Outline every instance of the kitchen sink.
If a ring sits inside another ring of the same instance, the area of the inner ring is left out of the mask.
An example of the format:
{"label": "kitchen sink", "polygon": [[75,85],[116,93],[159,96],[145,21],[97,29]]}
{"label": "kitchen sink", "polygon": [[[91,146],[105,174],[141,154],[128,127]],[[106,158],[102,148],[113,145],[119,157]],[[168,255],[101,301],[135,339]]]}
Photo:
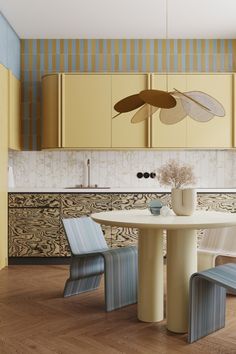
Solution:
{"label": "kitchen sink", "polygon": [[70,187],[66,187],[63,189],[110,189],[111,187],[98,186],[97,184],[89,186],[85,186],[81,184],[78,185],[77,185]]}

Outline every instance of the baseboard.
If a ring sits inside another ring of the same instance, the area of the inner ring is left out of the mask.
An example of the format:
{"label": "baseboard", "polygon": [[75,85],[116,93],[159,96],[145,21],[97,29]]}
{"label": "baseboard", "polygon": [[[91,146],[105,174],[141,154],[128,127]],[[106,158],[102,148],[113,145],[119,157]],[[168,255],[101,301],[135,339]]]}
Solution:
{"label": "baseboard", "polygon": [[9,257],[8,260],[8,265],[57,265],[70,264],[70,262],[71,258],[69,257]]}

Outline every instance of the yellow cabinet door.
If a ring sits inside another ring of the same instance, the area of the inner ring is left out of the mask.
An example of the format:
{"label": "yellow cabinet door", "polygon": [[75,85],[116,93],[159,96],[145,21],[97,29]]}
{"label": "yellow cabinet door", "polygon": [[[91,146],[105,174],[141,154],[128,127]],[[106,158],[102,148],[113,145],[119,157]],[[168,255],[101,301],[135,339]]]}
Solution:
{"label": "yellow cabinet door", "polygon": [[67,148],[106,148],[111,147],[111,75],[91,74],[62,74],[62,147]]}
{"label": "yellow cabinet door", "polygon": [[[152,117],[151,122],[151,132],[152,140],[151,146],[154,148],[181,148],[186,147],[187,143],[187,127],[186,118],[179,122],[171,125],[163,124],[160,120],[159,116],[160,112],[160,108]],[[153,74],[151,78],[151,88],[166,91],[173,91],[175,88],[181,91],[185,91],[187,86],[186,76],[182,74],[168,74],[170,75],[162,74]]]}
{"label": "yellow cabinet door", "polygon": [[51,74],[43,77],[42,80],[42,149],[56,148],[61,147],[61,74]]}
{"label": "yellow cabinet door", "polygon": [[232,121],[233,117],[233,102],[232,98],[233,90],[233,78],[231,74],[197,74],[193,75],[187,75],[187,91],[202,91],[208,94],[220,102],[223,106],[226,113],[224,117],[220,117],[214,116],[209,122],[198,122],[193,119],[188,117],[187,122],[187,147],[193,148],[197,147],[202,148],[228,148],[232,147],[233,123]]}
{"label": "yellow cabinet door", "polygon": [[8,146],[10,149],[19,150],[21,149],[21,134],[20,113],[20,81],[13,75],[11,71],[9,71],[9,124],[8,129],[9,135],[8,142]]}
{"label": "yellow cabinet door", "polygon": [[[236,110],[234,107],[233,112],[233,130],[234,128],[233,133],[233,146],[235,149],[236,145]],[[233,93],[232,98],[235,105],[236,99],[236,76],[234,73],[233,78]]]}
{"label": "yellow cabinet door", "polygon": [[0,64],[0,127],[0,269],[7,265],[7,170],[8,148],[8,70],[4,66]]}
{"label": "yellow cabinet door", "polygon": [[[130,112],[124,113],[112,119],[112,148],[143,148],[148,147],[148,120],[139,123],[133,124],[131,123],[131,119],[137,110],[135,110]],[[137,93],[148,88],[148,74],[118,74],[116,75],[112,75],[112,118],[118,113],[114,110],[114,106],[117,102],[126,97]]]}

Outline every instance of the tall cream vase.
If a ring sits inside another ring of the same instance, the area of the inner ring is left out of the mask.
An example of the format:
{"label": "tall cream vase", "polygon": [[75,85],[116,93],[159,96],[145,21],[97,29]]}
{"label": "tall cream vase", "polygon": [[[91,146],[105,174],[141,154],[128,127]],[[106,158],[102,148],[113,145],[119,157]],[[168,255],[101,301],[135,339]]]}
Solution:
{"label": "tall cream vase", "polygon": [[173,188],[171,191],[171,196],[172,208],[176,215],[189,216],[193,214],[196,208],[197,200],[197,194],[195,189],[191,188],[181,189]]}

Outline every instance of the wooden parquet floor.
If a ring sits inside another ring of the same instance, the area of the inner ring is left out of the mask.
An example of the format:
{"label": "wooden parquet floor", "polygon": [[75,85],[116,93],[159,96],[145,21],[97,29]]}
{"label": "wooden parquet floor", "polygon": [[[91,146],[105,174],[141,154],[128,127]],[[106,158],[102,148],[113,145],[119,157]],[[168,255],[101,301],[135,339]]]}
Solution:
{"label": "wooden parquet floor", "polygon": [[62,293],[64,282],[68,274],[68,266],[48,266],[10,266],[0,271],[0,354],[80,354],[85,353],[98,354],[102,353],[109,354],[127,353],[132,354],[147,354],[151,353],[166,354],[236,354],[236,297],[228,296],[227,303],[227,320],[225,328],[191,345],[187,344],[185,335],[175,335],[166,330],[165,321],[153,324],[138,322],[136,315],[136,304],[110,313],[103,312],[103,287],[96,291],[64,299]]}

